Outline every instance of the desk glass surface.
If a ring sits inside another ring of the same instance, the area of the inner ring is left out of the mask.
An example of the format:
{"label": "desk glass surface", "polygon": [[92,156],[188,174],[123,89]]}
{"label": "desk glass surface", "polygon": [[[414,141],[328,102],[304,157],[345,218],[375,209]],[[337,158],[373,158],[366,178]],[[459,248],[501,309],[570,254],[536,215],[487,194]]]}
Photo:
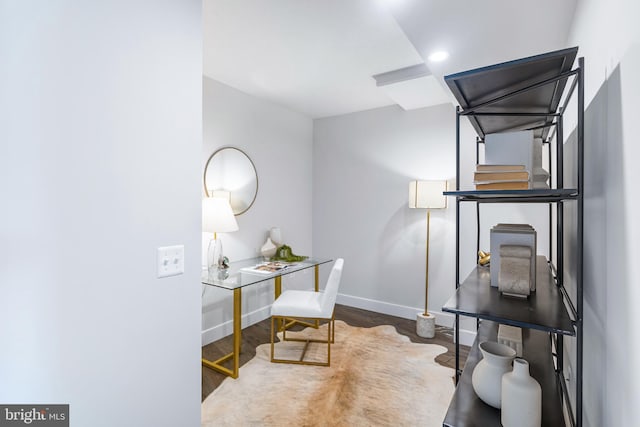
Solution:
{"label": "desk glass surface", "polygon": [[249,259],[231,262],[228,269],[222,270],[203,271],[201,279],[202,283],[206,285],[232,290],[255,284],[260,282],[267,281],[276,277],[282,276],[331,262],[331,259],[315,258],[309,258],[299,262],[294,262],[288,267],[273,273],[267,274],[243,271],[243,269],[253,267],[258,264],[266,262],[263,256]]}

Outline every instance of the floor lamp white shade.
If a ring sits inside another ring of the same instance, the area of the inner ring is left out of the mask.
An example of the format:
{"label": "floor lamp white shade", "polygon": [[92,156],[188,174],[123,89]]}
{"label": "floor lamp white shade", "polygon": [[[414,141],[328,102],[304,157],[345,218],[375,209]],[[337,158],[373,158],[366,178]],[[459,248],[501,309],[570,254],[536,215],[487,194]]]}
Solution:
{"label": "floor lamp white shade", "polygon": [[438,209],[444,209],[447,205],[447,198],[442,193],[447,190],[447,181],[411,181],[409,188],[409,208]]}
{"label": "floor lamp white shade", "polygon": [[209,244],[207,258],[207,265],[209,269],[223,267],[223,261],[224,257],[222,249],[222,244],[217,235],[218,232],[228,232],[237,231],[239,228],[230,204],[228,198],[218,197],[209,197],[203,199],[202,225],[203,231],[214,233],[214,237]]}
{"label": "floor lamp white shade", "polygon": [[435,337],[435,316],[428,313],[429,264],[429,242],[430,220],[430,209],[444,209],[447,205],[446,196],[442,195],[447,189],[447,181],[411,181],[409,188],[409,208],[414,208],[427,209],[426,226],[426,260],[425,283],[425,305],[424,313],[419,313],[417,317],[417,334],[422,337],[431,338]]}

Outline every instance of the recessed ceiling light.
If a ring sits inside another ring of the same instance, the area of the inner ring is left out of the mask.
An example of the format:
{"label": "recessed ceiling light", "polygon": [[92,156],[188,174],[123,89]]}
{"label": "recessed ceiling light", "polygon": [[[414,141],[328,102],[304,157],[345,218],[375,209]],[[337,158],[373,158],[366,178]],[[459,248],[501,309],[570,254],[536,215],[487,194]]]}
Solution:
{"label": "recessed ceiling light", "polygon": [[440,62],[445,60],[449,57],[449,53],[445,51],[436,51],[429,55],[428,60],[432,62]]}

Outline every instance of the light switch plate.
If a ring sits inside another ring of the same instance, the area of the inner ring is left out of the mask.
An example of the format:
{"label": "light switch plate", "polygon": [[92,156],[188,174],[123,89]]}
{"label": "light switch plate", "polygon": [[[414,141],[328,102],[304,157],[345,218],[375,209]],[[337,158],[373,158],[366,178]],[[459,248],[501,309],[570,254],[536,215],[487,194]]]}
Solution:
{"label": "light switch plate", "polygon": [[176,245],[174,246],[159,247],[157,250],[157,277],[160,278],[184,274],[184,245]]}

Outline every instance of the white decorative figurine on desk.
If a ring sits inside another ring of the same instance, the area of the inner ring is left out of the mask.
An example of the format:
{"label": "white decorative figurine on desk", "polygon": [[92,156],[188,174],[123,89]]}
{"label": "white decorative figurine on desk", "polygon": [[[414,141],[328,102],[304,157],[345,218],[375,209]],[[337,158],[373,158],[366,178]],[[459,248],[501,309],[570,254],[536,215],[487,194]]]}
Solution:
{"label": "white decorative figurine on desk", "polygon": [[274,256],[277,250],[277,247],[271,239],[272,238],[268,237],[266,242],[265,243],[261,248],[261,254],[264,258],[268,259]]}
{"label": "white decorative figurine on desk", "polygon": [[282,230],[278,227],[272,227],[270,230],[270,235],[269,237],[271,241],[277,248],[283,245],[283,241],[281,231]]}

